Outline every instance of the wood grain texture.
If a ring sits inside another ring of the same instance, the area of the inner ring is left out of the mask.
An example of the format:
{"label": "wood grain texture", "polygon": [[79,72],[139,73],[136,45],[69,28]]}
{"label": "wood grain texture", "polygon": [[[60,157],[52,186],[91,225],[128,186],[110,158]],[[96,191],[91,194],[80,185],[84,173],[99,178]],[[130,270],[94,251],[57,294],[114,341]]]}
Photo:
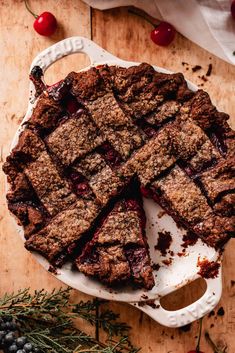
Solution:
{"label": "wood grain texture", "polygon": [[[18,0],[0,1],[0,104],[1,108],[0,131],[0,165],[8,153],[11,140],[26,110],[28,95],[28,71],[31,61],[37,53],[58,40],[74,35],[82,35],[91,38],[107,50],[123,59],[137,61],[144,61],[176,71],[183,72],[186,77],[197,84],[204,84],[203,88],[209,92],[214,103],[221,109],[232,115],[235,110],[234,89],[235,75],[235,68],[208,53],[178,34],[172,46],[165,48],[158,47],[150,41],[149,34],[151,27],[147,22],[128,13],[127,9],[116,9],[103,12],[92,10],[79,0],[56,0],[49,2],[45,0],[30,1],[32,8],[38,13],[47,10],[53,12],[59,21],[59,31],[50,39],[38,36],[32,29],[33,18],[26,12],[23,2]],[[10,291],[25,287],[29,287],[33,289],[45,288],[49,290],[55,287],[60,287],[61,283],[37,264],[31,255],[25,250],[22,242],[16,235],[14,224],[6,208],[4,184],[5,179],[1,170],[0,172],[0,295],[6,291]],[[136,308],[132,308],[128,304],[112,303],[109,306],[121,314],[121,318],[129,323],[133,328],[133,341],[138,346],[142,346],[142,353],[182,353],[194,348],[197,331],[197,323],[193,324],[189,332],[183,332],[178,329],[168,329],[161,326],[142,313]],[[233,239],[227,247],[223,264],[223,281],[224,287],[222,299],[217,309],[223,305],[226,314],[222,317],[212,316],[204,319],[204,327],[210,329],[211,334],[216,341],[222,344],[226,342],[228,346],[228,353],[235,353],[235,341],[234,337],[235,323],[235,311],[234,307],[235,289],[233,285],[235,278],[234,254],[235,244]],[[49,69],[46,78],[49,83],[54,82],[63,77],[68,71],[77,70],[87,65],[88,59],[81,55],[74,55],[59,62]],[[201,284],[195,284],[193,290],[187,289],[180,292],[177,298],[182,305],[190,298],[201,290]],[[212,64],[212,73],[207,82],[202,81],[198,76],[205,74],[210,63]],[[75,301],[89,297],[77,291],[73,291],[72,300]],[[202,65],[202,70],[193,73],[191,68],[196,65]],[[203,339],[202,345],[203,351],[212,352]],[[91,334],[94,330],[88,325],[82,327]],[[176,299],[176,295],[168,301],[174,305]],[[231,118],[231,123],[235,128],[235,119]],[[182,66],[182,61],[189,64]],[[214,327],[210,328],[213,323]]]}

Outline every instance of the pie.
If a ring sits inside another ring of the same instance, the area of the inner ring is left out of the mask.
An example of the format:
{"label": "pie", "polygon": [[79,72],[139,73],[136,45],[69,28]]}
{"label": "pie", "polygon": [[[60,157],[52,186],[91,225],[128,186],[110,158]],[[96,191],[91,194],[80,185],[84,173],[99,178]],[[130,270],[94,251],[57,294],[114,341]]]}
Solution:
{"label": "pie", "polygon": [[126,283],[149,289],[155,286],[145,233],[145,217],[141,196],[150,197],[163,207],[179,225],[192,232],[210,246],[220,249],[235,232],[235,185],[234,172],[235,132],[227,125],[228,115],[218,111],[212,103],[207,93],[202,90],[194,92],[189,89],[182,73],[166,74],[156,72],[152,66],[144,63],[130,68],[111,66],[94,67],[79,73],[71,72],[65,79],[50,87],[44,87],[38,75],[32,75],[39,96],[31,117],[27,122],[17,144],[10,153],[3,167],[10,184],[10,190],[7,195],[9,209],[18,219],[24,229],[26,249],[40,252],[54,265],[61,265],[68,259],[72,260],[80,271],[101,281],[109,286]]}

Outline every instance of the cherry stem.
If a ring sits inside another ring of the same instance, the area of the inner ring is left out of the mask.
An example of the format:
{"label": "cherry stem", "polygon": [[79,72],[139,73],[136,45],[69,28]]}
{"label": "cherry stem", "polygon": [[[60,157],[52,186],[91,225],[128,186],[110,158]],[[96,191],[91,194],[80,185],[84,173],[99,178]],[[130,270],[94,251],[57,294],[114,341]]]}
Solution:
{"label": "cherry stem", "polygon": [[128,12],[137,16],[145,20],[153,26],[154,28],[158,26],[158,24],[155,24],[151,21],[145,16],[131,9],[129,9]]}
{"label": "cherry stem", "polygon": [[219,349],[215,344],[211,338],[208,332],[206,330],[205,335],[205,337],[207,341],[210,345],[211,346],[215,353],[225,353],[225,349],[227,348],[225,348],[222,350]]}
{"label": "cherry stem", "polygon": [[202,322],[203,318],[200,318],[199,323],[199,333],[197,342],[196,351],[197,352],[201,351],[200,350],[200,344],[202,329]]}
{"label": "cherry stem", "polygon": [[28,4],[26,0],[24,0],[24,1],[26,8],[34,17],[36,20],[38,17],[38,15],[37,15],[30,9]]}

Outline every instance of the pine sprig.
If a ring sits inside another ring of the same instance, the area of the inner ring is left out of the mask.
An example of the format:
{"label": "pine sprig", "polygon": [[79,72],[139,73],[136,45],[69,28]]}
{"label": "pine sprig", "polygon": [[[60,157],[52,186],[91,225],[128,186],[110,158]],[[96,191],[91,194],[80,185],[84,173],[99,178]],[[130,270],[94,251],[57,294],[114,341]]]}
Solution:
{"label": "pine sprig", "polygon": [[[132,346],[129,336],[130,327],[126,324],[119,321],[119,315],[108,309],[102,307],[108,302],[100,299],[89,300],[85,302],[81,301],[76,304],[69,303],[70,295],[70,288],[54,290],[49,293],[44,290],[36,291],[31,294],[29,289],[20,290],[16,293],[5,294],[0,300],[0,317],[9,316],[19,323],[19,328],[20,334],[25,335],[29,341],[46,353],[135,353],[140,350]],[[91,337],[80,329],[74,326],[74,319],[79,317],[85,320],[95,327],[98,332],[101,328],[107,335],[105,342],[100,342],[97,337]]]}
{"label": "pine sprig", "polygon": [[82,301],[74,306],[73,312],[78,314],[82,318],[88,321],[92,325],[98,324],[98,327],[102,329],[110,335],[108,336],[114,336],[125,335],[131,328],[125,323],[118,321],[120,315],[108,309],[102,311],[99,315],[99,317],[96,316],[97,308],[108,302],[104,300],[100,300],[96,298],[95,300],[84,302]]}
{"label": "pine sprig", "polygon": [[62,308],[67,306],[69,301],[70,293],[70,288],[64,289],[60,288],[49,293],[44,290],[36,291],[31,295],[28,289],[19,290],[17,293],[5,294],[1,300],[0,298],[0,316],[3,311],[8,314],[14,316],[27,316],[32,314],[32,316],[36,314],[37,316],[42,315],[48,315],[52,311],[58,317],[65,315]]}

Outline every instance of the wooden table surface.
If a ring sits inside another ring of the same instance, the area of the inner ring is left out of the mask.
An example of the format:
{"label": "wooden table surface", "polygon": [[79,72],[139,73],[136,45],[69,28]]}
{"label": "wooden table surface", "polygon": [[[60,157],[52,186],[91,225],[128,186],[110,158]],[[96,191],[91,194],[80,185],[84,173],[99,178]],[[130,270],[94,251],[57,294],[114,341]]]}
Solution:
{"label": "wooden table surface", "polygon": [[[109,10],[104,12],[93,10],[79,0],[30,1],[30,5],[37,14],[47,10],[54,13],[59,22],[59,29],[55,35],[49,39],[39,36],[32,28],[33,18],[25,9],[23,1],[17,0],[0,0],[0,104],[1,108],[0,127],[0,161],[1,165],[9,151],[10,143],[23,117],[27,107],[28,93],[28,71],[31,61],[38,52],[57,41],[70,36],[81,35],[90,38],[107,50],[123,59],[137,61],[143,61],[177,71],[183,72],[187,78],[198,84],[204,84],[203,88],[209,92],[213,101],[219,109],[223,110],[232,115],[235,110],[234,90],[235,74],[235,68],[212,55],[178,34],[173,44],[167,48],[161,48],[153,44],[149,38],[151,27],[145,20],[128,13],[126,8]],[[5,200],[5,180],[2,171],[0,172],[0,295],[7,291],[11,291],[26,287],[51,289],[55,287],[60,287],[61,283],[43,269],[24,248],[23,243],[17,236],[12,220],[7,210]],[[142,348],[142,353],[182,353],[195,348],[195,337],[198,327],[198,323],[194,323],[189,332],[183,332],[178,329],[166,329],[136,309],[126,304],[110,303],[110,307],[121,314],[121,319],[126,321],[133,327],[132,336],[134,343]],[[235,307],[234,303],[235,293],[235,264],[234,259],[235,241],[231,240],[225,252],[223,264],[223,295],[218,307],[223,306],[225,313],[223,317],[215,315],[204,319],[204,328],[208,328],[213,338],[220,344],[226,343],[228,347],[227,353],[235,353]],[[46,76],[48,83],[55,82],[62,78],[71,70],[78,70],[89,63],[89,59],[79,53],[62,60],[49,69]],[[200,285],[195,285],[193,292],[187,289],[170,299],[171,304],[175,304],[177,298],[182,305],[200,291]],[[207,82],[198,77],[205,74],[210,63],[212,64],[212,73]],[[75,290],[72,299],[76,301],[89,297]],[[204,352],[213,352],[203,339],[202,346]],[[195,72],[191,71],[195,65],[202,65],[202,70]],[[91,333],[94,329],[84,324],[84,329]],[[235,120],[231,120],[231,124],[235,127]],[[214,327],[210,328],[213,323]]]}

